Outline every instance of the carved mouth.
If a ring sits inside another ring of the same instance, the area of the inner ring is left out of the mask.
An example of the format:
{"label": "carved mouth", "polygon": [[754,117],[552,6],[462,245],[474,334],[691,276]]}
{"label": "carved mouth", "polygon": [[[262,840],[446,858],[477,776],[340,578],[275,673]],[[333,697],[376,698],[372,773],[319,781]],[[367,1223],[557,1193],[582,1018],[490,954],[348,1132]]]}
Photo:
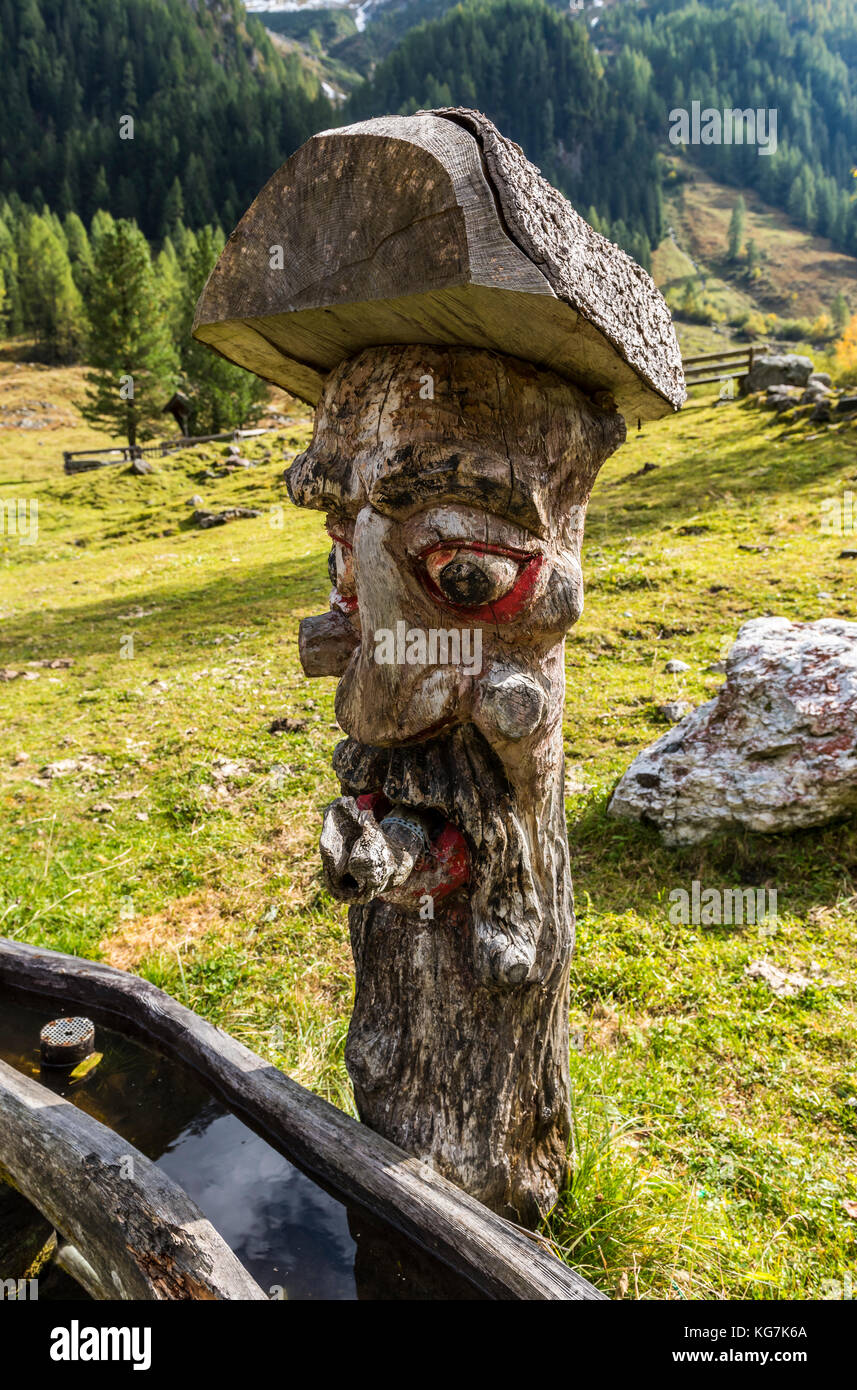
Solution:
{"label": "carved mouth", "polygon": [[378,897],[405,907],[422,908],[433,918],[435,904],[465,888],[470,876],[470,854],[466,838],[446,813],[447,787],[444,779],[416,777],[417,769],[426,770],[423,754],[415,755],[413,744],[399,744],[395,749],[367,747],[349,738],[334,751],[334,767],[340,778],[343,795],[327,809],[321,845],[325,882],[336,897],[352,903],[367,902]]}
{"label": "carved mouth", "polygon": [[333,895],[350,903],[366,903],[378,897],[406,908],[425,908],[425,915],[434,918],[434,905],[463,888],[469,879],[470,860],[466,843],[460,832],[441,816],[390,802],[382,792],[342,797],[327,807],[321,841],[321,854],[325,880]]}
{"label": "carved mouth", "polygon": [[348,902],[366,904],[379,897],[410,911],[446,898],[466,897],[476,978],[494,987],[507,988],[526,982],[535,968],[536,942],[543,915],[542,895],[532,869],[541,854],[518,812],[516,798],[499,758],[476,727],[466,722],[416,745],[366,746],[348,738],[336,747],[332,761],[344,794],[327,809],[321,847],[326,881],[334,895]]}

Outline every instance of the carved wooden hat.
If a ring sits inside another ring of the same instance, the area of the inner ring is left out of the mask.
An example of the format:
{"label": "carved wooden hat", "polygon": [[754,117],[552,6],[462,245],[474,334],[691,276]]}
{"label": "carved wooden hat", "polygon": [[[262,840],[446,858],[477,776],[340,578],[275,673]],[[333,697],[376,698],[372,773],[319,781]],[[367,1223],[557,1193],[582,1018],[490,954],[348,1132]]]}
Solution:
{"label": "carved wooden hat", "polygon": [[193,333],[223,356],[315,405],[328,372],[366,347],[397,344],[456,345],[490,349],[552,369],[590,393],[609,390],[623,415],[651,419],[679,408],[685,398],[681,358],[669,310],[649,275],[619,248],[594,231],[510,141],[480,113],[457,108],[368,121],[313,136],[269,180],[231,236],[199,299]]}

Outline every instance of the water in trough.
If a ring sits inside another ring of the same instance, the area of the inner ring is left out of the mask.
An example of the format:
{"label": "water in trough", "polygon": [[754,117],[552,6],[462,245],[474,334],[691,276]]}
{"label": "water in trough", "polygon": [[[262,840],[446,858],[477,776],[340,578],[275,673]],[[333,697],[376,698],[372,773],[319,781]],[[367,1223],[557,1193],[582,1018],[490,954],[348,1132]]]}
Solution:
{"label": "water in trough", "polygon": [[[245,1124],[205,1087],[194,1071],[139,1040],[121,1034],[96,1019],[95,1048],[104,1055],[98,1066],[79,1082],[71,1082],[67,1072],[40,1067],[39,1034],[45,1024],[59,1015],[93,1014],[93,1010],[1,990],[0,995],[0,1057],[15,1069],[36,1079],[112,1129],[153,1160],[189,1194],[266,1293],[294,1300],[437,1299],[480,1298],[472,1285],[384,1223],[331,1194]],[[26,1231],[21,1230],[20,1198],[0,1204],[0,1255],[14,1265],[16,1248],[25,1247]],[[50,1265],[39,1276],[39,1298],[87,1298],[83,1290]],[[0,1279],[21,1277],[23,1270],[0,1269]]]}

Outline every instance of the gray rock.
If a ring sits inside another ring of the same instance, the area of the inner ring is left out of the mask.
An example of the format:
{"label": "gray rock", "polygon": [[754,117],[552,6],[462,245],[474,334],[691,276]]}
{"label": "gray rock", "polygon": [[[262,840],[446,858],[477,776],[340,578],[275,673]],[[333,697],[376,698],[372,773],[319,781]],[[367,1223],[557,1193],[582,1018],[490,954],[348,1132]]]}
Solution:
{"label": "gray rock", "polygon": [[689,701],[679,700],[661,704],[656,707],[658,717],[672,725],[676,725],[692,711],[693,707]]}
{"label": "gray rock", "polygon": [[808,383],[810,386],[817,384],[829,389],[831,386],[831,378],[829,374],[825,372],[813,372],[810,377]]}
{"label": "gray rock", "polygon": [[755,360],[753,367],[740,381],[740,389],[742,396],[763,390],[772,385],[789,385],[804,388],[813,372],[813,363],[809,358],[793,354],[780,354],[760,357]]}
{"label": "gray rock", "polygon": [[675,674],[679,674],[690,670],[690,666],[686,663],[677,659],[673,659],[667,662],[664,669],[668,673]]}
{"label": "gray rock", "polygon": [[853,395],[842,396],[838,401],[836,407],[839,412],[852,412],[857,411],[857,396]]}
{"label": "gray rock", "polygon": [[209,529],[237,519],[254,518],[262,515],[261,510],[242,507],[234,507],[217,512],[200,509],[194,511],[192,520],[199,529]]}
{"label": "gray rock", "polygon": [[147,460],[143,458],[134,458],[131,463],[129,470],[132,474],[141,476],[150,474],[154,472],[152,464]]}
{"label": "gray rock", "polygon": [[830,402],[825,399],[816,404],[809,417],[812,422],[828,423],[832,418],[832,408]]}
{"label": "gray rock", "polygon": [[715,698],[695,710],[638,757],[618,783],[608,809],[613,816],[656,824],[666,844],[698,844],[719,831],[741,827],[767,833],[821,825],[840,815],[857,812],[857,623],[832,618],[804,624],[771,617],[745,622],[727,659],[727,679]]}
{"label": "gray rock", "polygon": [[798,388],[783,386],[773,386],[768,388],[765,396],[760,402],[762,409],[772,409],[779,412],[787,409],[794,405],[798,404],[801,398],[801,393]]}
{"label": "gray rock", "polygon": [[268,727],[268,732],[272,734],[283,732],[288,733],[298,733],[305,732],[307,727],[307,721],[302,719],[291,716],[282,716],[274,719]]}
{"label": "gray rock", "polygon": [[204,499],[197,494],[194,494],[189,500],[188,505],[199,510],[204,510],[205,506]]}

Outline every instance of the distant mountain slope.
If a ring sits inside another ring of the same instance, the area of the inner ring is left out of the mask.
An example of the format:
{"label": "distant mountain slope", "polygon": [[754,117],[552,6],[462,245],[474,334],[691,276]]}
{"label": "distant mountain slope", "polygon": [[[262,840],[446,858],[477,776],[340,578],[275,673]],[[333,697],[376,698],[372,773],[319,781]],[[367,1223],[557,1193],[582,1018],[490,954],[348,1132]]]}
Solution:
{"label": "distant mountain slope", "polygon": [[[688,159],[677,159],[671,165],[676,178],[667,180],[664,210],[667,233],[652,255],[652,275],[672,307],[684,354],[720,349],[726,340],[812,344],[822,348],[842,330],[842,322],[836,323],[837,300],[841,317],[857,309],[857,259],[834,249],[829,241],[798,226],[782,211],[772,207],[751,190],[717,183]],[[746,203],[745,228],[740,254],[733,260],[729,250],[729,225],[739,196]]]}
{"label": "distant mountain slope", "polygon": [[[149,236],[159,236],[182,214],[191,226],[217,219],[230,227],[274,169],[315,130],[333,123],[333,109],[297,55],[285,59],[277,53],[259,21],[246,15],[240,0],[0,0],[0,69],[5,87],[0,112],[0,194],[17,194],[30,203],[42,197],[60,214],[73,210],[88,219],[98,206],[137,219]],[[134,117],[133,138],[120,139],[120,117]]]}
{"label": "distant mountain slope", "polygon": [[857,7],[852,0],[707,0],[702,4],[681,0],[649,0],[646,6],[625,2],[606,12],[597,30],[598,42],[621,54],[633,50],[649,68],[651,88],[658,96],[657,137],[665,144],[670,111],[698,102],[700,110],[751,109],[776,113],[776,145],[761,155],[757,143],[702,143],[702,132],[688,149],[694,160],[720,181],[755,189],[769,204],[786,209],[794,221],[829,238],[848,253],[857,254],[857,207],[853,195],[853,167],[857,153]]}

